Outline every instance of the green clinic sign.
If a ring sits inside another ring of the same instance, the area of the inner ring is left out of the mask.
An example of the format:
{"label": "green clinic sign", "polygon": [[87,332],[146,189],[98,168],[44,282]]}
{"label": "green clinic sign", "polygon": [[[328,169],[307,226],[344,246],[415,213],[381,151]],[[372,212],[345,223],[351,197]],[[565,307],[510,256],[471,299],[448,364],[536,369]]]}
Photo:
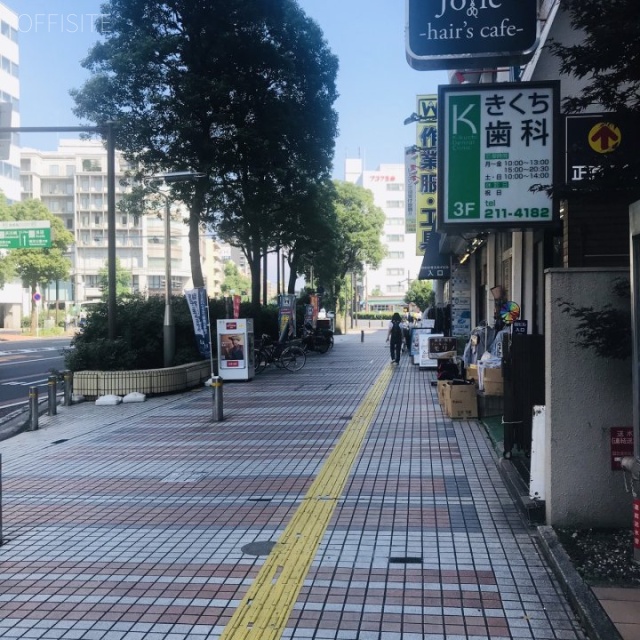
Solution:
{"label": "green clinic sign", "polygon": [[559,84],[555,82],[544,83],[503,83],[491,85],[443,86],[439,88],[440,117],[438,204],[438,230],[449,232],[456,230],[480,230],[494,228],[535,228],[552,223],[555,217],[555,205],[545,190],[536,190],[536,186],[549,186],[556,180],[559,164],[556,160],[559,105]]}
{"label": "green clinic sign", "polygon": [[37,221],[16,221],[0,222],[0,249],[41,248],[47,248],[51,247],[51,230],[49,221]]}

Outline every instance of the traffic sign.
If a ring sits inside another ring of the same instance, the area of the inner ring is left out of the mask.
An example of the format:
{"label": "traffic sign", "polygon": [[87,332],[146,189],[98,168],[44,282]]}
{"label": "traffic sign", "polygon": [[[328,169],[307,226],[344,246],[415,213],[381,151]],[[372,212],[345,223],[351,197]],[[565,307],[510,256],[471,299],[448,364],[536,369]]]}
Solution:
{"label": "traffic sign", "polygon": [[35,220],[31,221],[12,221],[0,222],[0,249],[37,248],[46,248],[51,247],[51,230],[49,221],[44,221]]}
{"label": "traffic sign", "polygon": [[42,296],[41,295],[39,292],[35,292],[32,297],[35,302],[39,302],[40,301]]}

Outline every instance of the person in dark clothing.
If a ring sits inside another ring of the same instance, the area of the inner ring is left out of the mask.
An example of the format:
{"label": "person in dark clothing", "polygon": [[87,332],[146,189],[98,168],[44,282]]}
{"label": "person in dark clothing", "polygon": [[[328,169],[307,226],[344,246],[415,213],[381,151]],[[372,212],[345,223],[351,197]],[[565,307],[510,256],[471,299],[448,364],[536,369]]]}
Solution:
{"label": "person in dark clothing", "polygon": [[393,315],[388,327],[388,333],[386,341],[390,343],[390,353],[392,362],[399,364],[401,351],[403,340],[402,320],[400,314],[396,312]]}

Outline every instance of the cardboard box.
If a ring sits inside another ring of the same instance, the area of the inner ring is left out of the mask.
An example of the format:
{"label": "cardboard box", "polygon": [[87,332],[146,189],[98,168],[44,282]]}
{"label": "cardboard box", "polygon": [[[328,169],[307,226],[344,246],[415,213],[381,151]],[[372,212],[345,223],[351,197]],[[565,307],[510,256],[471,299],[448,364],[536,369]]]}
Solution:
{"label": "cardboard box", "polygon": [[476,387],[478,387],[479,377],[478,369],[477,365],[471,363],[466,369],[466,377],[468,381],[473,381]]}
{"label": "cardboard box", "polygon": [[453,419],[466,419],[478,417],[478,409],[475,385],[471,384],[448,384],[445,392],[447,403],[447,408],[446,412],[449,417]]}
{"label": "cardboard box", "polygon": [[500,396],[504,394],[504,385],[502,371],[500,368],[484,368],[483,375],[483,390],[485,395],[496,395]]}
{"label": "cardboard box", "polygon": [[437,386],[438,400],[441,407],[445,410],[446,408],[445,388],[449,381],[443,380],[437,380]]}

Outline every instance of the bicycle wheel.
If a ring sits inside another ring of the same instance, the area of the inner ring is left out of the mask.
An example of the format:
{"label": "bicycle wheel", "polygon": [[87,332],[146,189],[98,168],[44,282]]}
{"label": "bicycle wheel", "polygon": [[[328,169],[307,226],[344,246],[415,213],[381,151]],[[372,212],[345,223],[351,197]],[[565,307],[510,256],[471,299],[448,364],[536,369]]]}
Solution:
{"label": "bicycle wheel", "polygon": [[258,374],[265,370],[268,363],[268,358],[266,352],[262,349],[256,349],[254,353],[255,353],[255,373]]}
{"label": "bicycle wheel", "polygon": [[328,338],[322,337],[316,338],[315,345],[315,351],[319,352],[320,354],[324,354],[328,352],[331,347],[331,343],[330,343]]}
{"label": "bicycle wheel", "polygon": [[306,360],[306,356],[302,348],[295,346],[285,347],[282,353],[280,359],[283,366],[290,371],[297,371],[304,367]]}

